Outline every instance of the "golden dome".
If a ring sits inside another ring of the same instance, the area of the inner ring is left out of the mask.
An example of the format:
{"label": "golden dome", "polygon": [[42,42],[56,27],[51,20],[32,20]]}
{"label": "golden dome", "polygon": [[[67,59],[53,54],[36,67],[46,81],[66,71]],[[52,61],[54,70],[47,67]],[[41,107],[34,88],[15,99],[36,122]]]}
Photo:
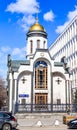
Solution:
{"label": "golden dome", "polygon": [[45,31],[44,27],[37,22],[31,26],[29,30],[30,31],[41,31],[45,32]]}

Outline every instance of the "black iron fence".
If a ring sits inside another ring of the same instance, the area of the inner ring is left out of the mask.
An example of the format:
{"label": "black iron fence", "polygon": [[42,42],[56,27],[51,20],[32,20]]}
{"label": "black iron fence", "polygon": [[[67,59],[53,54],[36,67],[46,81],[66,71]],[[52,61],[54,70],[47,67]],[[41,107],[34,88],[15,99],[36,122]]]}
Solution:
{"label": "black iron fence", "polygon": [[43,105],[39,104],[16,104],[14,108],[14,111],[17,112],[26,112],[30,113],[37,112],[49,112],[47,113],[52,112],[56,112],[54,113],[58,112],[60,113],[67,112],[77,112],[77,104],[43,104],[45,105],[41,104]]}

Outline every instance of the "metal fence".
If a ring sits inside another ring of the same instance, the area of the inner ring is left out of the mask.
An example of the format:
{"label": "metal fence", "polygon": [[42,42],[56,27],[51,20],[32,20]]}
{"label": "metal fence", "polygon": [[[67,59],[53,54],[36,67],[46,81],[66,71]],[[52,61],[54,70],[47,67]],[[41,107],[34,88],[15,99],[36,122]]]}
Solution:
{"label": "metal fence", "polygon": [[[71,112],[77,112],[77,104],[48,104],[42,105],[44,104],[40,105],[42,104],[16,104],[14,109],[16,109],[13,111],[18,112],[26,112],[30,113],[37,112],[49,112],[47,113],[52,112],[56,112],[54,113],[58,112],[60,113],[67,112],[68,112],[70,111]],[[70,110],[68,111],[68,107],[69,109]]]}

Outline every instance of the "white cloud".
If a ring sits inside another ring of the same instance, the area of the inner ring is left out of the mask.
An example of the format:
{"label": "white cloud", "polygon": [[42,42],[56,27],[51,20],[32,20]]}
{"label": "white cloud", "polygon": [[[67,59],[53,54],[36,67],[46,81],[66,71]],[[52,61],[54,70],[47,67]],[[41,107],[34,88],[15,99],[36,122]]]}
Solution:
{"label": "white cloud", "polygon": [[56,30],[55,29],[56,33],[60,33],[58,34],[62,33],[62,32],[69,23],[77,14],[77,6],[75,6],[75,10],[73,11],[69,11],[67,17],[67,21],[62,25],[58,26]]}
{"label": "white cloud", "polygon": [[7,75],[7,58],[8,54],[11,54],[12,59],[17,59],[17,60],[21,59],[25,59],[26,55],[26,47],[20,48],[12,48],[8,46],[9,47],[3,46],[1,47],[0,48],[0,76],[1,76],[5,79]]}
{"label": "white cloud", "polygon": [[43,17],[44,17],[44,20],[49,21],[51,21],[51,23],[54,19],[54,13],[52,11],[48,11],[50,12],[45,13]]}
{"label": "white cloud", "polygon": [[1,49],[2,52],[6,52],[10,51],[11,48],[7,46],[3,47],[5,46],[2,46]]}
{"label": "white cloud", "polygon": [[69,23],[68,21],[63,24],[65,25],[61,25],[57,27],[56,32],[56,33],[60,33],[59,34],[63,32],[63,31]]}
{"label": "white cloud", "polygon": [[77,6],[75,6],[75,10],[74,11],[70,11],[68,14],[68,16],[67,16],[69,20],[72,20],[77,14]]}
{"label": "white cloud", "polygon": [[31,15],[27,15],[29,16],[24,16],[22,19],[23,24],[24,23],[27,23],[27,25],[30,25],[34,23],[35,22],[35,18]]}
{"label": "white cloud", "polygon": [[[36,11],[36,7],[39,7],[39,2],[38,4],[37,0],[15,0],[17,1],[8,5],[6,11],[13,13],[18,13],[22,14],[21,18],[18,19],[17,22],[25,31],[27,31],[31,25],[32,24],[34,23],[35,19],[33,16],[34,13],[35,15]],[[39,10],[38,11],[39,13]]]}
{"label": "white cloud", "polygon": [[1,59],[3,55],[3,54],[0,50],[0,61]]}
{"label": "white cloud", "polygon": [[28,31],[30,26],[29,26],[25,23],[23,23],[19,25],[23,28],[23,29],[26,33]]}
{"label": "white cloud", "polygon": [[10,3],[12,4],[8,5],[6,11],[9,11],[13,13],[15,12],[18,13],[22,13],[25,14],[23,13],[30,14],[34,14],[36,12],[36,8],[34,7],[38,6],[38,2],[35,0],[18,0],[14,3]]}
{"label": "white cloud", "polygon": [[[10,51],[11,53],[11,48],[8,46],[4,46],[0,47],[0,65],[4,66],[2,65],[6,64],[7,61],[7,55]],[[7,66],[8,65],[6,65],[6,66]]]}
{"label": "white cloud", "polygon": [[4,79],[6,82],[7,74],[7,66],[6,68],[2,67],[1,69],[0,67],[0,77]]}
{"label": "white cloud", "polygon": [[22,48],[14,48],[11,54],[12,54],[12,56],[19,58],[17,59],[24,58],[25,58],[26,52],[26,48],[24,47]]}
{"label": "white cloud", "polygon": [[18,20],[18,24],[20,24],[20,26],[25,30],[23,31],[27,31],[29,29],[30,25],[31,25],[35,22],[35,18],[31,15],[27,15],[25,16],[24,14],[23,18]]}
{"label": "white cloud", "polygon": [[16,48],[15,48],[12,53],[13,55],[17,55],[20,54],[21,50],[22,49]]}

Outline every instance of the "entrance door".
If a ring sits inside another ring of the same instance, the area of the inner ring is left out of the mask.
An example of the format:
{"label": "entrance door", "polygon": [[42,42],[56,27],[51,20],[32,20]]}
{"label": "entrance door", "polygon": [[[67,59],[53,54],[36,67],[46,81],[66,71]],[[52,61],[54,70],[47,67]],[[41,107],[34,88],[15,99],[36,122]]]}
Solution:
{"label": "entrance door", "polygon": [[46,109],[47,107],[48,95],[49,94],[43,93],[45,94],[38,93],[40,94],[35,94],[35,100],[36,108],[41,109]]}

